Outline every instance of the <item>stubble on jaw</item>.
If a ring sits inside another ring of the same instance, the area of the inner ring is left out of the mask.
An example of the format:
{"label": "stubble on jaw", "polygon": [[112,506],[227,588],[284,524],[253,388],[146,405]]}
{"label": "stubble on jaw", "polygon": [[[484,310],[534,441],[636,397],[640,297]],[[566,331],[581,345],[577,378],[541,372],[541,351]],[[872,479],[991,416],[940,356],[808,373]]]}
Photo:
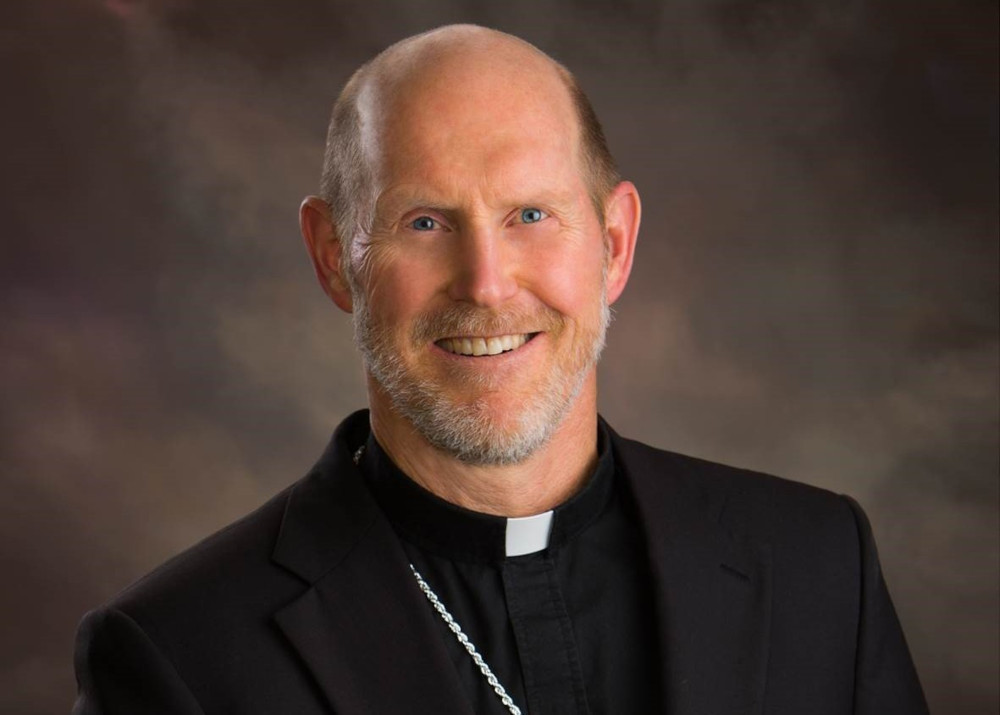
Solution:
{"label": "stubble on jaw", "polygon": [[[600,314],[596,327],[574,343],[568,355],[560,356],[556,368],[530,396],[525,396],[520,411],[513,419],[513,425],[501,423],[489,401],[490,393],[505,388],[491,372],[476,370],[450,376],[456,383],[466,379],[470,393],[480,393],[472,400],[457,400],[449,396],[446,387],[429,378],[417,375],[402,359],[391,329],[374,321],[362,289],[355,290],[353,319],[355,341],[363,357],[366,370],[397,412],[432,446],[464,463],[483,466],[500,466],[521,463],[545,444],[562,423],[579,395],[589,372],[599,360],[611,316],[602,279]],[[464,305],[454,305],[442,311],[421,316],[414,324],[407,338],[413,351],[426,350],[429,343],[443,337],[467,335],[491,335],[523,332],[526,328],[558,335],[567,329],[569,320],[545,306],[529,315],[515,311],[487,311]]]}

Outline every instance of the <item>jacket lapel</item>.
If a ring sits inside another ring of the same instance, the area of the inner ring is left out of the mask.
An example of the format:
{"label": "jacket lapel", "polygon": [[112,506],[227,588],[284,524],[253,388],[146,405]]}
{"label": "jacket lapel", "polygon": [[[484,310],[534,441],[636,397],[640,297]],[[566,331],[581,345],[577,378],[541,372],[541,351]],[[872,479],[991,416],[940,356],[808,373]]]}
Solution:
{"label": "jacket lapel", "polygon": [[430,607],[415,583],[405,555],[389,525],[371,498],[351,457],[354,449],[367,439],[368,418],[366,412],[353,414],[340,428],[312,474],[292,490],[272,560],[312,584],[308,590],[274,615],[277,625],[291,643],[338,715],[422,711],[472,715]]}
{"label": "jacket lapel", "polygon": [[612,434],[620,468],[632,490],[647,538],[656,595],[661,649],[663,700],[670,715],[737,714],[761,713],[768,655],[771,596],[770,556],[766,546],[749,544],[730,533],[721,521],[725,498],[706,489],[697,466],[702,463],[655,450]]}

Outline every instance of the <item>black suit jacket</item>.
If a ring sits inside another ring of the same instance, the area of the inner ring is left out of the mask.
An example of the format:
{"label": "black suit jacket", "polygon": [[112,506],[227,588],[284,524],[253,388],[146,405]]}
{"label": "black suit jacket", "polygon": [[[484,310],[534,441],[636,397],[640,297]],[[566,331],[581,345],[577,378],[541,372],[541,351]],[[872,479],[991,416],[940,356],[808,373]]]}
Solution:
{"label": "black suit jacket", "polygon": [[[354,413],[338,429],[325,453],[310,474],[256,511],[175,558],[82,620],[77,643],[78,715],[272,713],[300,715],[429,713],[472,715],[432,611],[415,584],[399,541],[364,485],[351,455],[368,436],[368,414]],[[618,472],[637,505],[647,538],[656,595],[662,686],[666,712],[676,715],[757,714],[790,715],[926,713],[926,705],[881,574],[870,528],[860,508],[850,499],[804,485],[665,452],[611,434]]]}

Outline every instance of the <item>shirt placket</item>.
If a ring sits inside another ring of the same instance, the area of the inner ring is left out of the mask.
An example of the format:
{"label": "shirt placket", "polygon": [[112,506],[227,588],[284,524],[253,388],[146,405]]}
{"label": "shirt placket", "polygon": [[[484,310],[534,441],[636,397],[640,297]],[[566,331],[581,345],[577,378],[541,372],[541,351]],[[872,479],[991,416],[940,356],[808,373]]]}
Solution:
{"label": "shirt placket", "polygon": [[502,577],[509,615],[520,657],[528,712],[532,715],[577,715],[589,712],[581,665],[572,625],[556,573],[552,555],[547,553],[507,559],[502,566]]}

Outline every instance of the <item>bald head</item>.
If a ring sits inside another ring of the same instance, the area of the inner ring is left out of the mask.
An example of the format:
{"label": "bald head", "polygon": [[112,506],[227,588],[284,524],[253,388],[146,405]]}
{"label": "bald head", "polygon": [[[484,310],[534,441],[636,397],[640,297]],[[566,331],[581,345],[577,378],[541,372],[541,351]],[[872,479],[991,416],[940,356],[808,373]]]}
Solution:
{"label": "bald head", "polygon": [[[479,125],[502,113],[540,123],[554,141],[570,141],[599,219],[603,220],[603,203],[619,178],[598,121],[589,102],[570,72],[532,45],[511,35],[473,25],[456,25],[441,28],[397,42],[360,68],[350,79],[334,106],[328,133],[321,187],[322,197],[330,204],[340,240],[349,245],[359,232],[368,232],[385,162],[420,161],[420,157],[406,156],[407,136],[419,131],[422,146],[433,146],[435,142],[474,142],[484,127]],[[448,133],[435,136],[435,114],[449,116]],[[392,154],[381,150],[388,144],[394,147]],[[517,132],[517,122],[511,123],[511,132]]]}
{"label": "bald head", "polygon": [[[449,76],[453,79],[461,79],[463,75],[471,75],[487,81],[504,77],[527,79],[541,77],[558,79],[561,67],[550,58],[532,45],[521,39],[495,30],[472,25],[451,25],[405,39],[389,47],[360,69],[355,77],[361,84],[361,89],[378,88],[383,98],[405,90],[407,85],[428,80],[433,84],[435,79]],[[472,89],[471,84],[463,89]]]}

